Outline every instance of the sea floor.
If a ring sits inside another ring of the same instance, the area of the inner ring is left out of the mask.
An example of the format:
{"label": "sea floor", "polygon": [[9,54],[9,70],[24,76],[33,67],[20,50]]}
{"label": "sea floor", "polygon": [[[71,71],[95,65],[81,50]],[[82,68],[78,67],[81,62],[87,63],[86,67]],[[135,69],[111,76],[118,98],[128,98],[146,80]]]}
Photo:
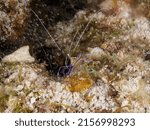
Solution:
{"label": "sea floor", "polygon": [[[87,113],[85,112],[97,113],[116,112],[120,113],[125,112],[137,112],[141,113],[150,112],[150,21],[149,17],[150,12],[145,14],[135,13],[141,9],[140,8],[145,7],[145,10],[149,7],[143,2],[136,5],[138,10],[134,10],[130,3],[118,0],[116,7],[112,9],[105,10],[105,2],[100,6],[102,10],[92,7],[88,7],[77,11],[73,17],[69,15],[69,19],[62,20],[58,22],[53,26],[49,26],[47,27],[50,32],[59,45],[62,45],[64,50],[69,56],[73,65],[73,69],[68,76],[62,77],[49,73],[46,69],[44,63],[37,63],[35,58],[29,52],[30,45],[25,44],[22,42],[35,42],[37,39],[43,41],[48,45],[52,43],[52,39],[46,36],[46,32],[42,30],[43,34],[39,30],[43,28],[39,23],[39,29],[35,24],[36,32],[31,39],[27,40],[15,40],[21,35],[13,29],[14,25],[20,31],[24,31],[20,27],[25,24],[26,20],[24,19],[18,21],[17,26],[15,20],[10,22],[12,26],[8,27],[9,24],[4,21],[7,20],[11,20],[10,14],[8,15],[4,9],[0,10],[0,26],[2,29],[2,40],[11,42],[11,46],[14,40],[14,46],[20,42],[21,47],[18,51],[13,51],[11,54],[3,56],[0,65],[0,112],[62,112],[66,113],[79,112]],[[16,19],[21,18],[24,14],[28,18],[26,15],[29,9],[27,5],[31,2],[27,3],[21,2],[17,7],[20,13],[16,15]],[[6,4],[9,8],[10,0],[5,0],[8,2],[0,2],[0,5]],[[28,34],[32,26],[30,26],[28,31],[25,31],[26,32],[25,36],[30,37]],[[50,20],[44,20],[49,24]],[[27,6],[25,9],[23,5]]]}

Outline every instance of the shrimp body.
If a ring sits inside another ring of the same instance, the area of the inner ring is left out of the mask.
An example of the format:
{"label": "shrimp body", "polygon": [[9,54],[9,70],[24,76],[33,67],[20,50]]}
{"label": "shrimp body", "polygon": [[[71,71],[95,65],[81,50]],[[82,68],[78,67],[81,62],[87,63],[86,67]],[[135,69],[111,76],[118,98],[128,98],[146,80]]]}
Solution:
{"label": "shrimp body", "polygon": [[63,77],[64,77],[70,74],[72,70],[73,66],[72,67],[71,61],[68,55],[66,54],[65,54],[56,47],[52,46],[54,47],[41,46],[43,47],[39,47],[35,53],[35,57],[37,57],[39,63],[45,63],[46,65],[46,69],[50,72],[58,76]]}

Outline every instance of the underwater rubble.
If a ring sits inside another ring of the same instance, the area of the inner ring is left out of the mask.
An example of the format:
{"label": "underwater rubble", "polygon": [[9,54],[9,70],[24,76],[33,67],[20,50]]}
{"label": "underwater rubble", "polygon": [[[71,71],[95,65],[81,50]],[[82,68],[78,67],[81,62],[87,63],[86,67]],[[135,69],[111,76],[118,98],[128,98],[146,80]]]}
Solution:
{"label": "underwater rubble", "polygon": [[[110,112],[120,113],[127,112],[140,113],[150,112],[150,38],[150,14],[148,4],[143,1],[135,4],[133,9],[133,4],[126,0],[115,0],[113,4],[113,0],[97,1],[93,2],[89,0],[85,1],[85,0],[79,2],[70,0],[70,2],[62,0],[55,0],[58,2],[36,0],[19,1],[17,0],[3,0],[0,3],[0,37],[0,59],[2,59],[0,63],[0,112],[54,112],[74,113],[79,112],[105,113]],[[35,45],[35,43],[41,43],[51,47],[53,40],[48,36],[43,27],[36,18],[33,13],[30,12],[30,8],[34,10],[41,19],[49,32],[70,58],[73,66],[71,73],[67,76],[62,77],[49,73],[45,67],[45,63],[38,63],[29,49],[33,48],[36,50],[39,45]],[[111,2],[112,8],[105,10],[107,7],[107,2]],[[63,7],[66,9],[62,11],[59,7]],[[67,10],[72,10],[70,15]],[[58,14],[56,17],[55,10]],[[137,14],[138,11],[142,12]],[[145,10],[143,14],[143,9]]]}

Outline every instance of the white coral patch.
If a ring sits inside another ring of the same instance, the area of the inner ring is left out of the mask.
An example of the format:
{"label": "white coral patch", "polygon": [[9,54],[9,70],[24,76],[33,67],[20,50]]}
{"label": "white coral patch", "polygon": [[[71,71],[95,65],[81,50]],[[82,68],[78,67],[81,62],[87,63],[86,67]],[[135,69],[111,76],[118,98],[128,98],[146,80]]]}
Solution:
{"label": "white coral patch", "polygon": [[108,11],[114,8],[114,4],[112,0],[106,0],[100,4],[100,8],[104,11]]}
{"label": "white coral patch", "polygon": [[144,17],[140,17],[136,19],[135,18],[134,24],[135,26],[131,29],[129,33],[132,37],[132,39],[148,39],[146,40],[150,41],[150,23],[148,19]]}
{"label": "white coral patch", "polygon": [[91,59],[98,60],[102,57],[101,56],[105,54],[103,50],[101,48],[97,47],[93,48],[89,48],[90,54],[89,55]]}

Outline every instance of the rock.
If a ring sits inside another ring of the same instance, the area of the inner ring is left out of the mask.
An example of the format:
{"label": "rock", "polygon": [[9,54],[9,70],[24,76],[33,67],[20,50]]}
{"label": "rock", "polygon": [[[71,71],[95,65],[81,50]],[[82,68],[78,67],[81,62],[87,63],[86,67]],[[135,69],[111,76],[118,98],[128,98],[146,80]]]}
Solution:
{"label": "rock", "polygon": [[1,60],[4,62],[34,62],[35,59],[30,55],[29,50],[29,46],[24,46],[22,47],[11,54],[6,56]]}

